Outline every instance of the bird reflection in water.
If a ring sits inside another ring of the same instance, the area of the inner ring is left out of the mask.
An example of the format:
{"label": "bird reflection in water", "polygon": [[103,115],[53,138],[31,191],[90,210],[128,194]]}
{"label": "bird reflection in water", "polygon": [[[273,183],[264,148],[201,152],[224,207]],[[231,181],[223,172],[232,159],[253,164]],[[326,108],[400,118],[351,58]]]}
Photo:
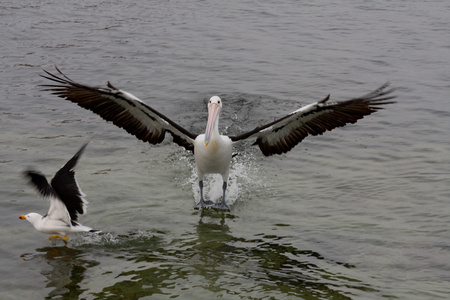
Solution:
{"label": "bird reflection in water", "polygon": [[[344,270],[352,267],[325,257],[313,250],[301,250],[289,243],[289,238],[278,235],[259,234],[250,239],[245,238],[239,232],[235,232],[231,223],[235,216],[212,211],[199,212],[199,220],[191,230],[187,229],[185,234],[167,244],[162,244],[150,251],[142,249],[128,250],[128,254],[119,263],[122,267],[119,273],[110,274],[116,279],[114,284],[104,287],[101,292],[95,294],[97,298],[122,297],[129,299],[136,299],[149,296],[171,298],[188,296],[193,299],[200,294],[204,298],[232,297],[236,295],[249,298],[256,293],[280,295],[303,298],[328,298],[351,299],[350,294],[344,293],[343,289],[352,293],[374,290],[369,284],[344,275],[348,273]],[[333,265],[333,272],[330,271],[329,265]],[[233,282],[234,284],[222,284],[225,282]]]}
{"label": "bird reflection in water", "polygon": [[47,278],[46,288],[52,288],[48,294],[48,297],[62,296],[76,299],[86,290],[81,288],[80,284],[84,279],[85,273],[88,269],[99,265],[99,262],[86,259],[85,257],[84,251],[63,246],[64,247],[46,247],[36,249],[36,253],[25,253],[21,255],[21,258],[26,261],[32,262],[35,264],[32,268],[41,268],[40,273]]}

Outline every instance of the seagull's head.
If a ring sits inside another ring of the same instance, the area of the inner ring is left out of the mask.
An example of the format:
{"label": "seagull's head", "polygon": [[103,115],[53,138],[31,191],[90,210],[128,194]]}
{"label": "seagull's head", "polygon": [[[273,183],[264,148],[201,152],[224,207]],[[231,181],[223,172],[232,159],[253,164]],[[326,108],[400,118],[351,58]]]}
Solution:
{"label": "seagull's head", "polygon": [[214,96],[210,98],[208,105],[208,120],[206,129],[205,134],[205,145],[207,146],[210,141],[211,137],[214,127],[217,127],[218,125],[219,114],[222,107],[222,101],[219,96]]}
{"label": "seagull's head", "polygon": [[20,215],[19,218],[23,220],[28,220],[30,223],[35,224],[36,221],[42,218],[43,217],[39,214],[35,213],[29,213],[25,215]]}

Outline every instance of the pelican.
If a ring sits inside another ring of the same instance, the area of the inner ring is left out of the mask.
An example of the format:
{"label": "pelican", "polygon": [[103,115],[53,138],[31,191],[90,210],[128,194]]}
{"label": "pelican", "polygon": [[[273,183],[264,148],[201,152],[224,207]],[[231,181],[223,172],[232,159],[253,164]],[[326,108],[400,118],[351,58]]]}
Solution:
{"label": "pelican", "polygon": [[42,196],[49,199],[50,205],[48,213],[44,216],[34,212],[19,216],[20,219],[27,220],[39,231],[49,234],[55,234],[48,238],[52,240],[59,238],[64,241],[68,241],[67,233],[82,232],[99,232],[99,231],[86,226],[81,225],[78,221],[78,213],[82,214],[86,211],[87,201],[82,198],[84,195],[78,185],[75,178],[74,168],[87,145],[87,142],[55,175],[50,185],[44,175],[37,171],[29,170],[24,173]]}
{"label": "pelican", "polygon": [[[219,134],[219,116],[224,102],[217,96],[211,97],[208,103],[208,118],[205,133],[197,135],[190,132],[128,92],[118,89],[108,82],[106,88],[94,87],[77,83],[65,75],[56,67],[58,74],[54,74],[44,70],[45,74],[41,76],[55,83],[41,86],[46,90],[57,96],[70,101],[97,114],[105,120],[109,121],[133,135],[141,141],[156,144],[160,143],[164,140],[166,132],[171,135],[175,143],[194,153],[200,191],[200,201],[195,205],[196,209],[212,207],[223,210],[230,210],[226,202],[226,192],[232,154],[233,144],[248,139],[255,139],[254,145],[258,145],[264,156],[287,153],[308,135],[320,135],[327,131],[352,123],[380,109],[384,105],[392,103],[394,89],[388,89],[389,83],[383,85],[377,89],[363,96],[340,102],[329,102],[329,95],[322,100],[302,107],[274,121],[237,136],[227,136]],[[223,182],[223,195],[220,204],[205,200],[203,196],[203,183],[204,175],[212,173],[221,174]]]}

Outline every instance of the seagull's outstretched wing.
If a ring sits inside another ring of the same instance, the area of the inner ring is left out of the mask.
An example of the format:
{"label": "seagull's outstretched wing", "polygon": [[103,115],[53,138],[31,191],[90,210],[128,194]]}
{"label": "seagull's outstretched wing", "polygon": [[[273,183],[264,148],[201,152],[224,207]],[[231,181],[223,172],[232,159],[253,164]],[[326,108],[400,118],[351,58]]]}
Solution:
{"label": "seagull's outstretched wing", "polygon": [[133,95],[127,92],[117,89],[109,81],[106,88],[99,88],[80,84],[72,80],[66,76],[57,68],[59,76],[44,70],[47,75],[40,75],[59,84],[43,85],[45,89],[60,97],[75,103],[84,108],[90,110],[99,115],[104,119],[111,122],[141,140],[153,144],[161,143],[164,139],[166,131],[172,135],[174,142],[188,150],[193,151],[196,136],[149,106]]}
{"label": "seagull's outstretched wing", "polygon": [[85,149],[88,143],[85,143],[80,149],[55,175],[51,181],[51,185],[53,189],[65,205],[72,221],[72,225],[77,225],[73,223],[78,221],[78,214],[82,214],[86,212],[87,201],[83,197],[85,196],[78,185],[77,181],[76,181],[74,168]]}
{"label": "seagull's outstretched wing", "polygon": [[321,101],[307,105],[291,113],[284,117],[262,126],[258,127],[251,131],[237,136],[231,136],[231,141],[236,142],[245,139],[252,138],[256,138],[255,145],[257,144],[265,156],[269,156],[275,154],[280,154],[288,152],[300,142],[308,135],[320,135],[335,128],[344,126],[350,123],[354,123],[366,116],[382,108],[383,105],[394,103],[392,99],[396,97],[392,93],[395,89],[387,89],[389,82],[374,91],[363,96],[349,100],[340,102],[328,102],[329,96]]}
{"label": "seagull's outstretched wing", "polygon": [[56,192],[50,185],[44,175],[38,171],[32,170],[28,170],[24,172],[25,176],[29,178],[31,183],[43,197],[48,199],[50,204],[49,209],[47,213],[43,218],[47,217],[49,219],[59,220],[63,222],[66,226],[70,227],[71,221],[70,216],[67,209],[65,205],[61,200]]}
{"label": "seagull's outstretched wing", "polygon": [[42,196],[46,198],[52,196],[57,197],[57,195],[53,189],[48,182],[45,176],[38,171],[34,170],[28,170],[23,173],[25,177],[26,177],[30,180],[30,184],[32,184]]}

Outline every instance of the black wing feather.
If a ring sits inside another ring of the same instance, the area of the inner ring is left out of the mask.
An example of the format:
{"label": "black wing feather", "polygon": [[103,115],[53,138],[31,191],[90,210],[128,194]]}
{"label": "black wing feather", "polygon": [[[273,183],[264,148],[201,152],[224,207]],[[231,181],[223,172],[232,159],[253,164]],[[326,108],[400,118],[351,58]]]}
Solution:
{"label": "black wing feather", "polygon": [[265,156],[285,153],[289,151],[309,135],[320,135],[335,128],[344,126],[350,123],[355,123],[363,117],[383,108],[383,105],[392,104],[395,97],[392,93],[394,89],[385,90],[389,86],[388,82],[376,90],[365,95],[364,96],[341,102],[328,102],[329,96],[320,101],[301,108],[279,119],[254,129],[246,133],[236,136],[230,137],[233,142],[249,138],[256,138],[254,145],[258,145]]}
{"label": "black wing feather", "polygon": [[72,222],[76,222],[78,219],[78,214],[83,214],[85,211],[86,201],[82,198],[83,194],[80,189],[76,181],[75,176],[74,168],[85,149],[88,143],[85,143],[80,149],[55,175],[51,181],[51,185],[59,197],[63,202],[67,208],[71,218]]}
{"label": "black wing feather", "polygon": [[25,176],[30,179],[30,184],[34,186],[37,190],[41,196],[46,197],[58,197],[58,196],[48,182],[46,178],[43,174],[38,171],[34,170],[28,170],[24,172],[24,176]]}
{"label": "black wing feather", "polygon": [[[183,128],[159,112],[144,103],[132,95],[116,88],[108,81],[107,88],[92,87],[80,84],[72,80],[65,75],[56,67],[60,76],[55,75],[45,70],[43,71],[49,76],[41,75],[41,76],[59,84],[57,85],[42,85],[47,90],[60,97],[75,103],[84,108],[92,111],[107,121],[110,121],[117,126],[124,129],[129,133],[141,140],[153,144],[161,143],[165,137],[165,132],[168,131],[173,137],[174,142],[188,150],[193,151],[193,141],[196,137],[196,135]],[[133,112],[140,115],[138,118]]]}

